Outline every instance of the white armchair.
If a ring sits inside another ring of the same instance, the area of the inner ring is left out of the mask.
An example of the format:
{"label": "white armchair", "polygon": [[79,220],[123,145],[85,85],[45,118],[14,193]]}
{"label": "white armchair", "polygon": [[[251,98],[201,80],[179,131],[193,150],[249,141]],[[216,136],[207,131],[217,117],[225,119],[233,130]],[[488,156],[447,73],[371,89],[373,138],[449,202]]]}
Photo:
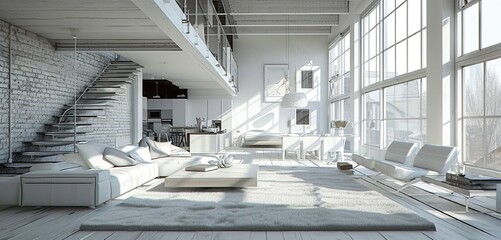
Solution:
{"label": "white armchair", "polygon": [[340,160],[342,161],[344,156],[344,152],[345,140],[347,140],[343,137],[329,136],[325,136],[327,137],[322,137],[322,143],[323,141],[320,159],[324,160],[328,158],[329,154],[329,152],[339,152],[340,154]]}

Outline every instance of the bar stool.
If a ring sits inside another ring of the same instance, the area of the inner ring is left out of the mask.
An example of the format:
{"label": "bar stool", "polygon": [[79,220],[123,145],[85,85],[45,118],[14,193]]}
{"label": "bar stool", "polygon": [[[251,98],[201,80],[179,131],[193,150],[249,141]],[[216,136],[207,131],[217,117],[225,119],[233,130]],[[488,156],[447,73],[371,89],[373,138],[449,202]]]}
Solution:
{"label": "bar stool", "polygon": [[173,144],[177,146],[186,146],[186,134],[184,130],[182,129],[173,129],[171,130],[171,134],[172,144]]}

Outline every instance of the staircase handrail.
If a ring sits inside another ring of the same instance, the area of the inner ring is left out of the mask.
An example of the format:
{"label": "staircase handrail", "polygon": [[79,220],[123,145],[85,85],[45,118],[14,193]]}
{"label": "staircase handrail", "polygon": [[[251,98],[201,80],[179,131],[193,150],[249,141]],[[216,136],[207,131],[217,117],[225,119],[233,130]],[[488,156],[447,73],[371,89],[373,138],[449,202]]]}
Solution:
{"label": "staircase handrail", "polygon": [[[73,105],[64,111],[61,116],[58,123],[60,124],[61,123],[63,118],[65,117],[67,112],[73,109],[77,110],[76,109],[76,106],[78,102],[89,89],[101,76],[111,64],[109,63],[108,63],[105,68],[101,70],[96,78],[88,85],[86,87],[84,90],[75,101]],[[75,114],[76,116],[76,113]],[[76,121],[75,122],[76,124]]]}

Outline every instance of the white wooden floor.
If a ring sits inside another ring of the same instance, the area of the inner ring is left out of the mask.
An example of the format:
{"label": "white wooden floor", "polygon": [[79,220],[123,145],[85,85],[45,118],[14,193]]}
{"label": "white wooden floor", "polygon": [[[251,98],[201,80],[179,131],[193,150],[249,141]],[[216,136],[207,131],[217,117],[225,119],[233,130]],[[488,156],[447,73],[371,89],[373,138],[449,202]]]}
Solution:
{"label": "white wooden floor", "polygon": [[[368,239],[372,240],[387,239],[501,239],[501,214],[491,210],[495,208],[495,199],[481,198],[471,200],[471,208],[469,212],[465,212],[463,198],[427,184],[419,183],[412,187],[408,188],[401,193],[395,193],[394,189],[403,184],[382,176],[376,177],[377,181],[367,176],[374,173],[360,167],[353,173],[361,177],[356,180],[381,193],[415,212],[419,215],[435,223],[438,231],[360,232],[308,232],[302,231],[274,232],[250,232],[246,231],[238,232],[107,232],[103,231],[95,232],[78,231],[80,223],[94,214],[119,203],[128,197],[157,184],[162,179],[156,179],[130,192],[95,209],[68,207],[15,207],[5,208],[0,211],[0,239],[84,239],[88,240],[107,239],[118,239],[122,240],[137,239],[145,240],[162,239],[189,240],[209,239],[248,240],[298,240],[317,239],[321,240],[342,239],[356,240],[361,239]],[[256,148],[252,149],[231,149],[226,151],[233,153],[236,160],[242,163],[258,163],[262,165],[299,166],[326,167],[335,167],[335,165],[321,163],[314,159],[303,161],[296,161],[294,154],[283,161],[279,149],[267,149]]]}

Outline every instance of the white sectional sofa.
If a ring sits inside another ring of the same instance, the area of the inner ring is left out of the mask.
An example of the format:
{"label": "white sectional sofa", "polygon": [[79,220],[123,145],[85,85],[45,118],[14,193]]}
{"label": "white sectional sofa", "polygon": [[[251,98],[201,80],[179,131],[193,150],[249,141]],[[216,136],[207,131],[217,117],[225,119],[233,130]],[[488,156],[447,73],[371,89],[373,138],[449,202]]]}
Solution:
{"label": "white sectional sofa", "polygon": [[[66,162],[36,165],[30,172],[16,177],[0,181],[0,186],[6,185],[8,192],[2,192],[0,199],[0,204],[5,205],[38,206],[80,206],[95,207],[107,201],[115,198],[157,177],[164,177],[200,161],[200,157],[193,157],[185,150],[173,146],[169,151],[169,156],[159,156],[158,151],[166,150],[157,148],[157,158],[148,163],[141,163],[131,166],[112,167],[107,169],[89,169],[82,160],[84,154],[80,153],[70,154],[65,157]],[[134,149],[138,146],[126,146],[118,149]],[[149,144],[156,144],[150,140]]]}
{"label": "white sectional sofa", "polygon": [[385,155],[385,159],[372,159],[360,155],[354,154],[352,160],[363,166],[391,177],[399,180],[409,182],[418,179],[422,176],[429,175],[435,175],[444,174],[450,171],[453,165],[457,163],[458,159],[458,152],[456,148],[457,147],[428,144],[423,145],[419,151],[416,144],[403,142],[393,141],[387,149]]}

